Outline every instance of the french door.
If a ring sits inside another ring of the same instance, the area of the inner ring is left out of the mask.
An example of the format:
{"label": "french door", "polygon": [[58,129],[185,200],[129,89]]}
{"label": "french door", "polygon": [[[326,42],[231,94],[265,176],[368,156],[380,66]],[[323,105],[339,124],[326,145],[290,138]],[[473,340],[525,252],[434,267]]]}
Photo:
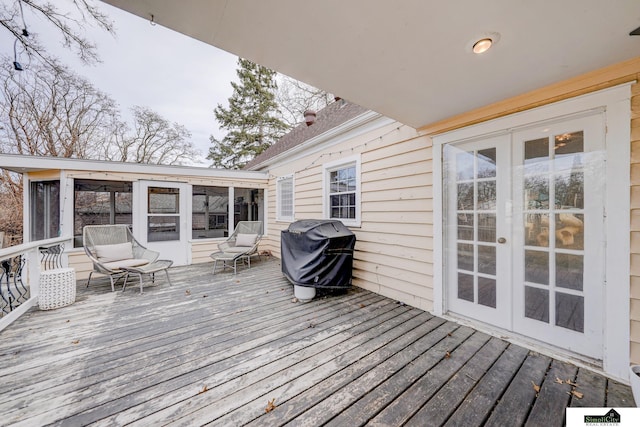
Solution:
{"label": "french door", "polygon": [[601,306],[604,288],[604,217],[605,171],[603,122],[601,114],[542,125],[477,140],[449,144],[444,147],[445,263],[448,311],[474,319],[596,359],[602,359],[603,315]]}

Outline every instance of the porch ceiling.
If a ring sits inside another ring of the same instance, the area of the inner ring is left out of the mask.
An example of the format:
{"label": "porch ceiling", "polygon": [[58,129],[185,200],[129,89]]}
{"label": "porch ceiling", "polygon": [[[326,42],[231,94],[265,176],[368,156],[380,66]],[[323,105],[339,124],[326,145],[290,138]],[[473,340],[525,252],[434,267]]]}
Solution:
{"label": "porch ceiling", "polygon": [[[102,0],[147,19],[153,14],[155,22],[323,89],[412,126],[419,127],[577,75],[638,56],[640,52],[640,36],[629,36],[629,32],[640,26],[640,9],[636,0],[603,1],[599,0],[540,0],[533,2],[506,0],[491,0],[484,2],[441,1],[430,0],[376,1],[365,0],[308,2],[294,0],[254,1],[250,0]],[[471,53],[472,42],[491,33],[500,33],[499,42],[482,56]]]}

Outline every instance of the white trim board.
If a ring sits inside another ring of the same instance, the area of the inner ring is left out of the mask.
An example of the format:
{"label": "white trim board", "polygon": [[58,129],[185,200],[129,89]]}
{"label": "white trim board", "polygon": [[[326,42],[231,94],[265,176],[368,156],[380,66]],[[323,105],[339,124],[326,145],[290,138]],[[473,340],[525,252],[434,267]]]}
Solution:
{"label": "white trim board", "polygon": [[369,132],[393,123],[399,123],[394,120],[383,116],[372,111],[369,111],[334,128],[322,134],[310,139],[251,168],[251,170],[266,170],[275,168],[295,161],[326,149]]}
{"label": "white trim board", "polygon": [[607,132],[605,136],[607,190],[605,197],[605,212],[616,212],[614,221],[610,216],[605,222],[607,241],[616,243],[605,245],[605,291],[603,336],[604,342],[602,368],[607,375],[627,381],[630,349],[630,314],[629,310],[630,290],[629,286],[630,272],[630,116],[631,82],[622,85],[485,122],[432,137],[433,141],[434,167],[434,315],[447,314],[447,303],[443,280],[443,222],[442,154],[443,146],[451,142],[468,140],[499,133],[508,133],[530,126],[599,110],[603,111],[606,122]]}

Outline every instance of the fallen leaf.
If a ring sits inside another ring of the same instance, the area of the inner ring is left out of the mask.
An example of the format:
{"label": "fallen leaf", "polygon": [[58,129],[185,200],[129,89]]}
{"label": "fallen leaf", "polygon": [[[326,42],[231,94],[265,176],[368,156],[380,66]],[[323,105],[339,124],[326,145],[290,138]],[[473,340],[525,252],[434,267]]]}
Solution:
{"label": "fallen leaf", "polygon": [[293,298],[292,301],[293,303],[297,303],[298,301],[298,299],[297,298]]}
{"label": "fallen leaf", "polygon": [[567,393],[571,395],[572,395],[578,399],[582,399],[584,395],[584,394],[575,390],[572,390],[571,393]]}
{"label": "fallen leaf", "polygon": [[236,280],[235,283],[240,283],[240,280]]}
{"label": "fallen leaf", "polygon": [[73,339],[72,344],[79,344],[80,341],[78,340],[74,340]]}
{"label": "fallen leaf", "polygon": [[556,376],[555,382],[559,384],[564,384],[564,381],[560,379],[557,377]]}
{"label": "fallen leaf", "polygon": [[267,406],[265,409],[265,413],[268,413],[272,411],[276,408],[275,401],[276,399],[274,398],[269,401],[268,402]]}
{"label": "fallen leaf", "polygon": [[540,386],[536,385],[532,380],[531,382],[536,393],[539,393],[540,391]]}
{"label": "fallen leaf", "polygon": [[185,289],[185,295],[191,295],[191,291],[187,289],[186,291]]}
{"label": "fallen leaf", "polygon": [[204,385],[202,389],[203,390],[201,390],[197,393],[200,394],[207,392],[209,390],[207,386],[208,385]]}
{"label": "fallen leaf", "polygon": [[449,351],[446,351],[445,356],[443,356],[447,359],[450,358],[451,355]]}
{"label": "fallen leaf", "polygon": [[66,323],[69,323],[70,321],[71,320],[66,320]]}
{"label": "fallen leaf", "polygon": [[448,333],[447,336],[450,337],[453,335],[450,333]]}
{"label": "fallen leaf", "polygon": [[568,378],[565,382],[570,385],[574,387],[576,387],[578,384],[569,379]]}
{"label": "fallen leaf", "polygon": [[314,323],[310,322],[308,326],[308,328],[315,328],[316,325]]}
{"label": "fallen leaf", "polygon": [[359,306],[361,307],[359,308],[363,308],[367,306],[366,305],[361,303]]}

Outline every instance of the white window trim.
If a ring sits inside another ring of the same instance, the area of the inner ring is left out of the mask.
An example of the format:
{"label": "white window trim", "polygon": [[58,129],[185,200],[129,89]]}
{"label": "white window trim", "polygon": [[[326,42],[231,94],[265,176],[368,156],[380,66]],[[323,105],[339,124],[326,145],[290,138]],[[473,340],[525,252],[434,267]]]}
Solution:
{"label": "white window trim", "polygon": [[[294,174],[290,174],[281,176],[276,179],[276,221],[287,222],[293,222],[295,219],[295,179]],[[281,182],[289,179],[291,180],[291,198],[292,202],[291,215],[287,216],[282,215],[281,210]]]}
{"label": "white window trim", "polygon": [[630,244],[630,86],[633,82],[496,119],[438,135],[433,137],[434,169],[434,290],[434,314],[446,316],[447,308],[443,278],[443,252],[444,246],[442,220],[443,193],[442,186],[442,151],[445,144],[455,141],[506,132],[551,120],[560,119],[596,109],[604,108],[607,131],[605,138],[605,147],[607,159],[607,182],[616,184],[605,196],[605,212],[616,212],[616,219],[612,221],[610,215],[605,231],[610,244],[606,245],[604,318],[603,333],[604,346],[603,369],[609,376],[628,382],[629,369],[630,339],[629,307],[630,293],[629,285],[630,269],[629,249]]}
{"label": "white window trim", "polygon": [[355,155],[346,157],[330,162],[323,164],[322,186],[323,190],[323,218],[330,219],[329,192],[329,186],[328,184],[330,172],[349,166],[355,165],[356,171],[356,188],[355,192],[356,196],[356,219],[335,218],[341,221],[344,225],[352,227],[361,227],[361,157],[359,153]]}

